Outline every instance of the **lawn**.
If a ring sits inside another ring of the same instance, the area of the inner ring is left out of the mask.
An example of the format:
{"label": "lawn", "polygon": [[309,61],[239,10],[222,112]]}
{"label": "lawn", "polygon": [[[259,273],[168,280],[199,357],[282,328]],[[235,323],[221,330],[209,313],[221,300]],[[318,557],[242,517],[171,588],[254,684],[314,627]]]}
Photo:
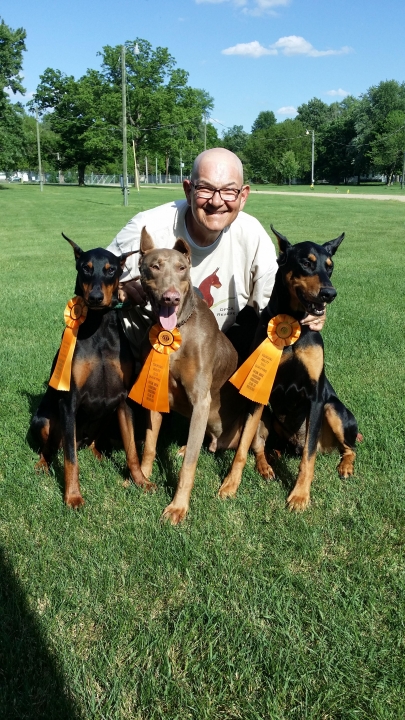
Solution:
{"label": "lawn", "polygon": [[62,230],[85,249],[106,245],[135,212],[179,197],[179,189],[142,188],[141,193],[131,192],[128,209],[123,207],[120,189],[65,187],[6,186],[0,193],[0,248],[5,280],[1,288],[0,549],[0,718],[60,720],[187,720],[401,720],[405,715],[405,595],[404,318],[403,243],[405,223],[403,203],[328,199],[252,194],[246,209],[269,228],[270,222],[293,242],[308,239],[323,242],[345,231],[346,237],[335,258],[334,282],[339,295],[328,311],[324,333],[327,373],[339,394],[356,415],[365,441],[359,446],[355,478],[342,482],[336,474],[337,455],[318,456],[310,508],[300,516],[285,510],[285,501],[299,464],[296,458],[283,458],[275,467],[278,481],[265,483],[255,472],[251,457],[236,500],[222,502],[215,496],[232,458],[230,451],[214,458],[204,449],[200,457],[189,517],[177,528],[160,524],[160,514],[173,495],[173,479],[180,465],[175,448],[183,442],[184,423],[173,423],[161,441],[154,477],[160,489],[151,497],[126,484],[123,450],[98,463],[87,449],[79,452],[84,509],[75,513],[62,504],[62,456],[49,476],[34,474],[36,454],[26,437],[31,415],[42,393],[63,326],[63,310],[74,289],[73,251],[60,235]]}

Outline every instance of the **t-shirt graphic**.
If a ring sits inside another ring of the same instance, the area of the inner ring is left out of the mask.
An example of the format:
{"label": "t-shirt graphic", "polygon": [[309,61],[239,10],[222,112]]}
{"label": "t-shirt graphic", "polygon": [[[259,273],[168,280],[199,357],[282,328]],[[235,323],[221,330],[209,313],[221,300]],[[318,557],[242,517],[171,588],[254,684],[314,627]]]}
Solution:
{"label": "t-shirt graphic", "polygon": [[206,278],[200,283],[199,288],[208,307],[211,308],[214,302],[214,299],[210,291],[211,287],[219,288],[223,287],[217,275],[219,268],[219,266],[213,273]]}

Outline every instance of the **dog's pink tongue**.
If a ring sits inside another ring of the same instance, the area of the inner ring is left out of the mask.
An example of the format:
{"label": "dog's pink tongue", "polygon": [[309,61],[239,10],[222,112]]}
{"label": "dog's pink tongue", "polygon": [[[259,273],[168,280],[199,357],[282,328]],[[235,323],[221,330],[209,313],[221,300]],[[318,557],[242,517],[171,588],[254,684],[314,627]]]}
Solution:
{"label": "dog's pink tongue", "polygon": [[173,330],[176,326],[177,322],[177,312],[175,306],[160,306],[159,321],[161,325],[164,329],[169,331]]}

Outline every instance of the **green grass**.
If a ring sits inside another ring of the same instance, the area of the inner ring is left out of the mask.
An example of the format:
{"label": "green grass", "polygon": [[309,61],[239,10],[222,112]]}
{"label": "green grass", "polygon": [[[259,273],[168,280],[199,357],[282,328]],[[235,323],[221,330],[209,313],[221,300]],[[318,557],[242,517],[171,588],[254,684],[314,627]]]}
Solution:
{"label": "green grass", "polygon": [[179,188],[131,192],[129,208],[123,208],[119,189],[65,188],[12,187],[0,192],[0,243],[3,273],[1,292],[0,549],[0,718],[108,719],[289,720],[399,720],[405,716],[404,617],[404,355],[403,206],[396,202],[353,201],[346,203],[323,199],[252,194],[246,209],[268,227],[270,222],[293,242],[311,238],[321,243],[345,231],[347,236],[336,256],[334,282],[339,295],[329,310],[324,334],[328,375],[341,397],[355,413],[365,440],[359,447],[355,478],[341,482],[336,473],[337,455],[318,456],[310,509],[303,515],[288,514],[284,504],[299,462],[288,457],[276,465],[278,482],[266,483],[255,474],[251,457],[236,500],[223,502],[215,496],[232,458],[230,451],[216,458],[203,450],[199,462],[189,518],[177,529],[159,524],[160,513],[171,498],[179,464],[175,447],[183,441],[184,425],[176,425],[163,435],[154,476],[160,490],[152,497],[124,484],[125,458],[121,450],[99,464],[86,449],[79,453],[85,509],[73,513],[62,504],[62,456],[49,476],[34,474],[35,455],[26,438],[31,415],[42,393],[63,326],[62,311],[74,288],[73,251],[59,234],[62,230],[85,249],[106,245],[136,211],[179,197]]}

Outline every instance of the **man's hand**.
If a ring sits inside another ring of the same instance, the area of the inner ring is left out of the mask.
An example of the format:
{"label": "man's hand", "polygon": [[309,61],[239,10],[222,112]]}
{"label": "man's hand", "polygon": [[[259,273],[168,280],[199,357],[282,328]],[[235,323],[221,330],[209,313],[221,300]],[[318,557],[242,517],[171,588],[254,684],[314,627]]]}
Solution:
{"label": "man's hand", "polygon": [[326,308],[322,316],[307,315],[304,319],[300,321],[300,324],[304,326],[309,326],[310,329],[314,331],[321,331],[325,323],[326,317]]}
{"label": "man's hand", "polygon": [[128,301],[135,305],[141,306],[145,306],[147,303],[147,296],[138,278],[124,283],[119,284],[118,296],[120,301],[124,302]]}

